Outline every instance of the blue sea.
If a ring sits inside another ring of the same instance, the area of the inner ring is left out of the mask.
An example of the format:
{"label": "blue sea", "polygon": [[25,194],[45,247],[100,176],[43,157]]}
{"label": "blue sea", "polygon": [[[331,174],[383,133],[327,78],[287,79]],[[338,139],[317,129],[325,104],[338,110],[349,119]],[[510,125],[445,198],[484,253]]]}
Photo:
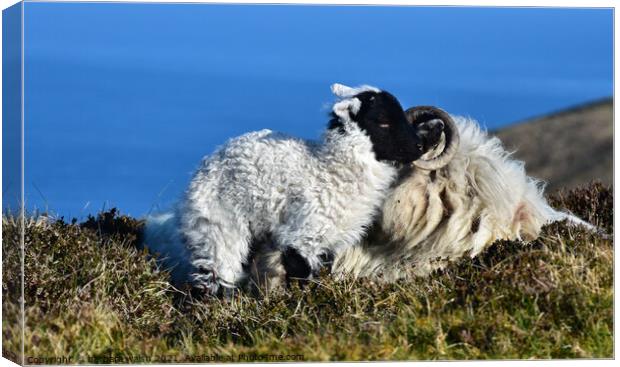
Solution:
{"label": "blue sea", "polygon": [[[231,137],[253,130],[267,128],[310,139],[318,139],[325,126],[332,97],[330,83],[371,84],[394,93],[405,107],[430,103],[453,113],[471,116],[490,129],[613,95],[613,11],[609,9],[358,6],[324,6],[82,3],[25,3],[24,18],[24,58],[25,184],[27,209],[51,212],[65,217],[83,219],[89,214],[116,206],[122,213],[138,216],[170,207],[183,191],[200,160]],[[4,195],[12,190],[3,186],[5,205],[12,200]],[[17,141],[4,141],[5,145],[15,145]],[[4,177],[5,186],[14,180]]]}

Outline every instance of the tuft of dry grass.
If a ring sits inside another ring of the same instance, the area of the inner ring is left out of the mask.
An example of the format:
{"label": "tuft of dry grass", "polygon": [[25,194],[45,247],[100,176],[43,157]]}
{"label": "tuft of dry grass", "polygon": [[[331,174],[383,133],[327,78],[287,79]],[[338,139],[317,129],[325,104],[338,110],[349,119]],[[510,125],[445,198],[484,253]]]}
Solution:
{"label": "tuft of dry grass", "polygon": [[[294,285],[285,293],[271,293],[260,299],[239,293],[229,300],[211,298],[198,300],[168,284],[169,277],[144,250],[138,248],[142,222],[110,210],[80,224],[29,218],[25,226],[25,358],[31,363],[48,358],[62,358],[71,363],[87,363],[253,361],[400,360],[554,358],[611,358],[613,354],[613,248],[611,240],[559,223],[547,226],[540,238],[531,243],[499,241],[474,260],[463,259],[427,277],[387,285],[364,279],[335,281],[326,276],[305,286]],[[15,293],[19,286],[19,227],[13,218],[3,218],[3,300],[3,341],[6,354],[18,350],[21,330]],[[566,208],[613,234],[613,197],[611,189],[600,184],[593,184],[587,187],[560,193],[550,198],[554,206]]]}

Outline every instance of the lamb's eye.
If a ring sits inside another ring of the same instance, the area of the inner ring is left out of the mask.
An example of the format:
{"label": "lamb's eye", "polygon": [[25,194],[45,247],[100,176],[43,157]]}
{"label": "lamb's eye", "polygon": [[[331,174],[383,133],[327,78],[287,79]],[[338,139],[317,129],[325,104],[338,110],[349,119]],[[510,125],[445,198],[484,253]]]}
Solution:
{"label": "lamb's eye", "polygon": [[389,124],[385,123],[383,124],[379,124],[379,127],[382,128],[389,128],[390,126]]}

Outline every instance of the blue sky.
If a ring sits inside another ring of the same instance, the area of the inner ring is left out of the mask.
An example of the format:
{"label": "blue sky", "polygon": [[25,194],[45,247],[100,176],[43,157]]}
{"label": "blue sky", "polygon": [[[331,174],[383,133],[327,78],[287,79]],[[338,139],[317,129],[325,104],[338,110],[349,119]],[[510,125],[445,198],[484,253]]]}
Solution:
{"label": "blue sky", "polygon": [[153,209],[168,207],[179,197],[202,156],[232,137],[255,129],[268,128],[307,138],[318,138],[326,123],[327,105],[333,100],[328,87],[333,82],[376,85],[397,95],[404,107],[431,103],[456,114],[470,115],[490,129],[613,94],[613,11],[603,9],[430,7],[256,6],[185,4],[105,4],[25,3],[25,48],[26,198],[28,207],[47,208],[64,216],[82,218],[105,207],[117,206],[125,213],[140,216]]}

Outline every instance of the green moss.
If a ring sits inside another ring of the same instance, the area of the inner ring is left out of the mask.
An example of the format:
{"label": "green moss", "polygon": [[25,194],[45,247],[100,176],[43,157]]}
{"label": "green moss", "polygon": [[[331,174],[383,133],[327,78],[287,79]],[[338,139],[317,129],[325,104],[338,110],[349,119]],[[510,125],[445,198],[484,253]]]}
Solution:
{"label": "green moss", "polygon": [[[27,357],[72,357],[71,362],[200,362],[215,358],[238,361],[240,355],[262,361],[278,361],[279,355],[308,360],[402,360],[542,358],[611,358],[613,354],[613,249],[611,240],[560,224],[548,225],[539,239],[529,244],[513,241],[499,241],[474,260],[464,259],[429,277],[389,284],[378,284],[367,279],[334,281],[328,278],[259,299],[239,294],[230,300],[208,299],[196,300],[169,285],[167,272],[160,270],[147,253],[137,247],[143,223],[112,210],[90,218],[82,224],[29,219],[26,224],[25,281],[25,353]],[[597,183],[588,187],[558,194],[550,199],[555,206],[566,208],[600,226],[609,233],[613,232],[613,199],[611,189]],[[3,296],[9,297],[19,284],[18,227],[12,218],[3,218],[4,254]],[[15,315],[13,302],[4,302],[3,341],[13,348],[20,328],[9,315]]]}

